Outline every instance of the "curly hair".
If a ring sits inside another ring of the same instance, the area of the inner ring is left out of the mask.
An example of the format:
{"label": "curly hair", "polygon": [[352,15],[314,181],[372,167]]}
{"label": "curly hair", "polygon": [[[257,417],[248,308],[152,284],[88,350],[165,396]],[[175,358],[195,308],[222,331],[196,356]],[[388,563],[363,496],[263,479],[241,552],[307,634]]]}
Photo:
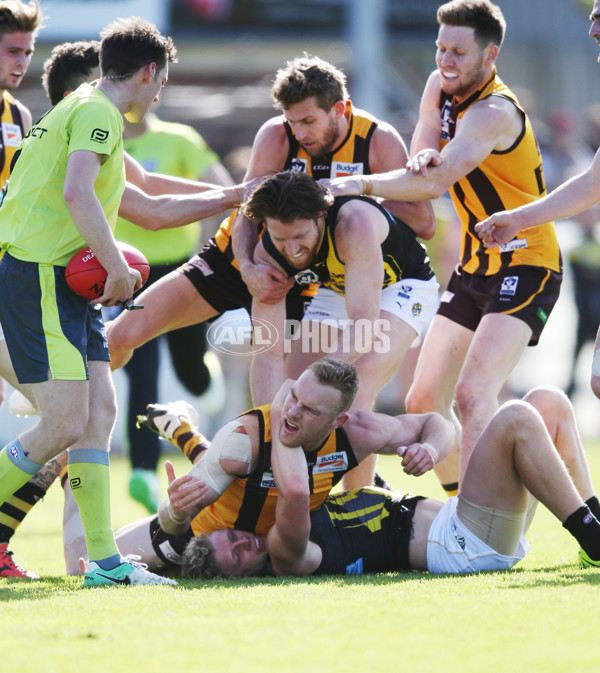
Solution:
{"label": "curly hair", "polygon": [[88,80],[93,69],[99,67],[99,57],[100,45],[99,41],[80,41],[59,44],[52,49],[50,57],[44,62],[43,67],[42,83],[46,93],[52,105],[56,105],[63,98],[65,93],[74,90],[82,83]]}
{"label": "curly hair", "polygon": [[209,535],[202,533],[191,539],[187,544],[182,556],[182,564],[181,573],[183,577],[212,579],[218,577],[224,577],[215,560],[214,555],[214,549],[210,541]]}
{"label": "curly hair", "polygon": [[329,63],[317,57],[310,57],[305,53],[303,57],[297,57],[293,60],[287,62],[286,67],[277,71],[272,90],[272,96],[276,108],[285,110],[295,104],[314,96],[319,107],[328,112],[337,101],[345,101],[349,98],[346,86],[346,77],[344,73]]}
{"label": "curly hair", "polygon": [[315,219],[332,205],[334,198],[329,190],[320,185],[310,176],[304,173],[292,171],[285,171],[266,179],[255,189],[242,208],[245,215],[250,219],[256,221],[264,221],[266,217],[276,219],[285,224],[291,223],[298,219]]}

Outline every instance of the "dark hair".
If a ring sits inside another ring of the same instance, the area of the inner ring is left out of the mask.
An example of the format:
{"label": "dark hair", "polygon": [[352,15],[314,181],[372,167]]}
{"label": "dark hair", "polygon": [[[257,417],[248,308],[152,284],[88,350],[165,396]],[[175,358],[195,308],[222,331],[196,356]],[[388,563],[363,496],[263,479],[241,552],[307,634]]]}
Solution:
{"label": "dark hair", "polygon": [[311,371],[315,376],[320,384],[329,386],[334,388],[340,392],[342,397],[340,410],[336,413],[341,413],[349,409],[354,401],[357,393],[359,382],[356,367],[352,364],[339,359],[329,358],[323,358],[309,365],[307,369]]}
{"label": "dark hair", "polygon": [[320,185],[310,176],[302,172],[284,171],[266,179],[257,187],[243,206],[243,213],[254,221],[264,221],[266,217],[276,219],[285,224],[291,223],[297,219],[316,219],[320,213],[327,210],[333,202],[334,198],[329,190]]}
{"label": "dark hair", "polygon": [[277,71],[272,90],[272,95],[275,102],[275,107],[286,110],[291,106],[313,96],[316,98],[318,106],[328,112],[337,101],[346,101],[348,97],[348,92],[346,88],[346,77],[344,73],[329,63],[317,57],[310,57],[306,54],[302,57],[297,57],[292,61],[287,62],[286,67]]}
{"label": "dark hair", "polygon": [[475,39],[483,50],[491,43],[501,47],[506,27],[506,22],[500,7],[487,0],[452,0],[438,7],[437,16],[438,24],[473,28]]}
{"label": "dark hair", "polygon": [[27,5],[19,0],[3,0],[0,4],[0,39],[6,34],[18,32],[29,33],[36,33],[41,26],[43,18],[43,14],[38,0],[31,0]]}
{"label": "dark hair", "polygon": [[209,579],[224,576],[217,564],[214,557],[214,550],[208,534],[202,533],[191,539],[187,544],[182,556],[182,564],[181,573],[183,577],[191,578],[198,577]]}
{"label": "dark hair", "polygon": [[80,41],[79,42],[59,44],[52,49],[50,57],[44,62],[43,67],[42,83],[46,93],[52,105],[56,105],[64,97],[65,93],[75,90],[80,84],[88,80],[92,70],[99,66],[100,41]]}
{"label": "dark hair", "polygon": [[141,68],[152,62],[156,63],[157,73],[165,67],[168,62],[177,63],[175,46],[171,38],[163,36],[151,22],[139,17],[130,17],[126,19],[119,19],[103,29],[101,33],[100,62],[102,76],[111,76],[125,79],[132,76]]}

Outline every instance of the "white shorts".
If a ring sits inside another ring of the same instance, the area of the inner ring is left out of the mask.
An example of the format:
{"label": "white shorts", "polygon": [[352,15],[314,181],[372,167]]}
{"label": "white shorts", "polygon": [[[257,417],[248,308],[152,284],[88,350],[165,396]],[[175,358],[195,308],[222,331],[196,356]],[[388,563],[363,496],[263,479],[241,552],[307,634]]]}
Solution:
{"label": "white shorts", "polygon": [[[438,305],[438,296],[439,284],[434,276],[429,280],[406,279],[382,289],[380,308],[398,317],[413,328],[419,337],[423,334],[436,312]],[[328,288],[319,287],[316,295],[308,306],[304,315],[303,322],[308,321],[324,322],[326,320],[339,322],[339,329],[343,329],[348,318],[344,296]]]}
{"label": "white shorts", "polygon": [[428,571],[432,573],[467,573],[488,570],[509,569],[524,557],[529,548],[527,541],[522,536],[514,556],[507,556],[500,554],[482,541],[463,524],[457,514],[458,496],[453,496],[446,502],[433,521],[428,534],[427,551],[427,563]]}
{"label": "white shorts", "polygon": [[2,325],[0,322],[0,341],[4,339],[4,334],[2,329]]}

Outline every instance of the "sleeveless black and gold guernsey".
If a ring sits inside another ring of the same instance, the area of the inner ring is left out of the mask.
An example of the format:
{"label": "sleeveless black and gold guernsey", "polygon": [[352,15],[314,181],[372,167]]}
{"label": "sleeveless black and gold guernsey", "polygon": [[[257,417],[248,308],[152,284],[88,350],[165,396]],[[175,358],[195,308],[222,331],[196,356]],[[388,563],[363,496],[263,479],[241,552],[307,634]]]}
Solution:
{"label": "sleeveless black and gold guernsey", "polygon": [[[313,158],[300,146],[293,133],[289,124],[282,118],[289,142],[289,150],[282,171],[292,170],[306,173],[317,179],[338,177],[352,175],[370,174],[369,155],[371,138],[378,124],[378,120],[367,112],[353,108],[351,102],[347,100],[345,114],[348,121],[348,131],[342,144],[333,152],[322,158]],[[235,267],[239,268],[234,258],[231,243],[231,230],[235,213],[223,221],[215,237],[215,243],[219,249]]]}
{"label": "sleeveless black and gold guernsey", "polygon": [[[365,487],[329,496],[320,508],[310,513],[311,526],[310,539],[322,549],[322,561],[312,574],[355,574],[410,571],[408,550],[412,531],[412,522],[417,504],[423,497],[397,491],[392,492],[374,487]],[[275,575],[269,559],[266,569],[266,575]]]}
{"label": "sleeveless black and gold guernsey", "polygon": [[346,101],[345,115],[348,122],[348,130],[345,138],[341,145],[324,157],[313,157],[304,150],[295,137],[289,124],[284,120],[284,124],[289,142],[289,150],[283,170],[289,170],[307,173],[316,179],[331,178],[355,175],[370,174],[369,153],[371,138],[378,124],[378,120],[367,112],[359,109],[354,109],[350,101]]}
{"label": "sleeveless black and gold guernsey", "polygon": [[[5,90],[0,100],[0,123],[1,127],[0,146],[0,189],[1,191],[10,175],[11,166],[13,158],[24,135],[22,116],[14,98],[9,92]],[[4,253],[0,247],[0,258]]]}
{"label": "sleeveless black and gold guernsey", "polygon": [[[270,405],[265,405],[251,410],[245,414],[254,414],[258,417],[260,442],[257,465],[252,473],[243,477],[237,477],[214,503],[200,512],[192,521],[192,528],[195,535],[228,527],[262,534],[266,534],[275,522],[275,510],[277,498],[277,489],[274,481],[271,464],[271,444]],[[310,500],[310,510],[316,509],[323,503],[331,490],[341,479],[344,474],[358,464],[344,429],[340,427],[333,431],[317,450],[306,454],[311,495]]]}
{"label": "sleeveless black and gold guernsey", "polygon": [[474,225],[497,211],[512,209],[538,199],[546,193],[540,152],[530,121],[514,95],[498,77],[495,70],[492,75],[469,99],[457,104],[451,96],[442,92],[440,100],[441,124],[441,147],[445,146],[454,136],[457,123],[473,104],[491,96],[498,96],[511,101],[524,119],[522,132],[511,147],[503,151],[492,151],[480,165],[452,186],[450,192],[456,210],[462,224],[462,238],[460,256],[460,266],[469,274],[492,275],[509,267],[524,265],[543,267],[556,272],[561,272],[562,262],[553,221],[521,232],[513,240],[503,246],[486,249],[474,230]]}
{"label": "sleeveless black and gold guernsey", "polygon": [[367,197],[346,196],[335,198],[334,202],[325,215],[322,239],[309,268],[301,271],[292,267],[275,247],[266,229],[263,235],[262,240],[265,251],[282,267],[289,277],[293,276],[299,285],[316,282],[340,294],[345,294],[345,264],[340,260],[335,244],[335,232],[339,210],[347,201],[358,200],[365,201],[377,209],[386,217],[389,227],[388,235],[381,245],[384,264],[384,275],[382,287],[386,287],[407,278],[423,280],[429,280],[434,276],[425,248],[417,239],[414,231],[403,222],[395,218],[384,208],[375,201]]}
{"label": "sleeveless black and gold guernsey", "polygon": [[399,492],[392,492],[370,487],[353,490],[328,497],[322,507],[311,513],[311,528],[310,539],[322,549],[322,561],[313,574],[358,574],[374,572],[410,571],[408,552],[414,514],[417,503],[423,497]]}
{"label": "sleeveless black and gold guernsey", "polygon": [[14,98],[8,91],[4,91],[0,103],[0,121],[2,134],[0,140],[0,188],[2,188],[10,175],[11,163],[24,134],[22,116]]}

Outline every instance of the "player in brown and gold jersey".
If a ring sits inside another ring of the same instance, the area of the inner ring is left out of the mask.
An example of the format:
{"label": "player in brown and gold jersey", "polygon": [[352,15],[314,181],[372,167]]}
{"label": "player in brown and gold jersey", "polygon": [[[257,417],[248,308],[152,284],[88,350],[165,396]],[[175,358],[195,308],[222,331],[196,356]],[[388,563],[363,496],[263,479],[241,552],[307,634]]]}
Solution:
{"label": "player in brown and gold jersey", "polygon": [[486,249],[475,233],[475,224],[494,212],[535,201],[545,194],[540,155],[529,120],[510,90],[499,80],[494,66],[504,37],[505,22],[500,8],[487,0],[453,0],[438,8],[437,70],[430,75],[421,102],[419,120],[412,143],[410,168],[377,176],[337,179],[332,186],[335,195],[365,193],[387,198],[418,200],[440,197],[449,189],[463,227],[460,259],[423,345],[413,384],[406,401],[408,411],[436,410],[459,423],[452,407],[455,398],[462,423],[460,466],[455,452],[436,471],[448,493],[457,489],[476,441],[498,407],[499,392],[527,346],[536,344],[557,298],[562,278],[562,262],[552,222],[548,222],[537,232],[524,232],[498,250]]}
{"label": "player in brown and gold jersey", "polygon": [[[476,225],[475,230],[489,249],[499,246],[503,247],[515,237],[529,237],[544,229],[544,223],[550,218],[561,219],[571,217],[589,208],[598,202],[600,194],[600,151],[597,151],[591,164],[588,169],[559,186],[550,194],[534,202],[520,205],[516,208],[512,206],[505,212],[498,212]],[[600,330],[596,337],[591,375],[591,387],[595,395],[600,398]],[[591,25],[589,34],[600,45],[600,0],[595,0],[590,17]]]}
{"label": "player in brown and gold jersey", "polygon": [[[273,97],[282,114],[265,122],[256,135],[245,180],[249,180],[284,170],[301,171],[318,178],[375,173],[403,167],[407,160],[406,146],[398,133],[391,125],[377,120],[367,112],[355,109],[349,99],[345,75],[332,65],[316,57],[297,57],[277,73],[273,88]],[[123,314],[107,328],[112,360],[116,366],[124,365],[133,350],[158,334],[212,318],[227,310],[243,307],[249,311],[252,299],[277,302],[285,298],[288,304],[288,318],[301,320],[306,305],[314,294],[314,286],[303,290],[271,266],[253,263],[253,254],[261,230],[241,215],[225,221],[217,234],[200,253],[155,286],[144,291],[140,299],[148,309],[135,315]],[[384,202],[385,207],[407,224],[422,238],[431,238],[435,230],[433,211],[429,203],[395,202]],[[344,482],[347,487],[371,483],[374,462],[361,474],[352,473],[356,480]]]}
{"label": "player in brown and gold jersey", "polygon": [[[271,442],[274,434],[285,447],[302,447],[307,462],[311,509],[318,508],[344,473],[373,452],[401,456],[405,472],[418,475],[433,466],[437,455],[450,447],[454,433],[452,425],[437,414],[391,416],[350,409],[359,383],[354,366],[341,360],[326,359],[314,363],[295,381],[285,383],[273,402],[274,408],[280,410],[274,423],[270,405],[250,411],[221,429],[188,474],[176,479],[172,467],[168,467],[169,479],[169,497],[159,508],[159,521],[149,518],[128,526],[116,535],[121,551],[135,549],[151,567],[180,562],[179,556],[188,539],[194,534],[227,528],[239,531],[264,533],[274,524],[278,491],[273,476],[271,461]],[[185,441],[185,435],[195,433],[184,417],[171,415],[167,408],[163,417],[153,414],[155,428],[162,428],[161,434]]]}

